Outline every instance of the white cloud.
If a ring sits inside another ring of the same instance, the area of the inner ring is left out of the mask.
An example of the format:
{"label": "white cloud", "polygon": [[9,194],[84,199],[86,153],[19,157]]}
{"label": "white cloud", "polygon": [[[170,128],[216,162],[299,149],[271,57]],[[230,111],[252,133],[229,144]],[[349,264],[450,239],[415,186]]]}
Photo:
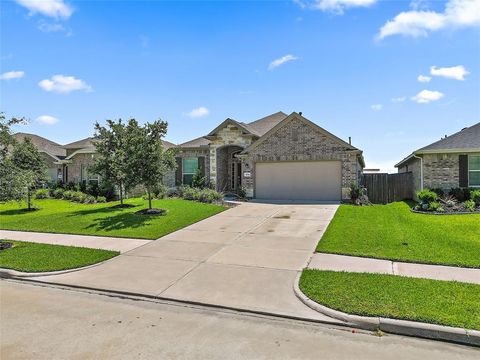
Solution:
{"label": "white cloud", "polygon": [[90,92],[93,91],[92,87],[84,81],[80,79],[76,79],[75,77],[71,76],[58,75],[54,75],[51,79],[45,79],[39,82],[39,86],[46,91],[50,91],[58,93],[69,93],[73,91],[78,91],[82,90],[86,92]]}
{"label": "white cloud", "polygon": [[300,58],[293,55],[289,54],[282,57],[271,62],[268,67],[268,70],[272,70],[288,62],[297,60]]}
{"label": "white cloud", "polygon": [[374,104],[370,106],[371,109],[375,111],[378,111],[382,110],[383,106],[382,104]]}
{"label": "white cloud", "polygon": [[426,83],[431,81],[431,77],[423,75],[419,75],[417,78],[417,81],[424,83]]}
{"label": "white cloud", "polygon": [[43,115],[36,118],[36,120],[37,122],[48,125],[52,125],[56,124],[59,120],[56,118],[52,116],[47,115]]}
{"label": "white cloud", "polygon": [[186,115],[192,118],[197,118],[207,116],[210,112],[208,109],[208,108],[202,106],[197,108],[196,108],[187,113]]}
{"label": "white cloud", "polygon": [[368,7],[374,4],[378,0],[294,0],[300,7],[305,8],[316,9],[327,12],[331,12],[339,15],[343,14],[345,9],[357,7]]}
{"label": "white cloud", "polygon": [[16,79],[24,77],[25,73],[24,71],[8,71],[10,72],[6,72],[1,75],[0,76],[0,80],[7,80]]}
{"label": "white cloud", "polygon": [[444,97],[444,94],[438,91],[423,90],[410,99],[417,102],[418,103],[427,103],[439,100]]}
{"label": "white cloud", "polygon": [[433,76],[439,76],[447,78],[449,78],[462,81],[465,80],[465,76],[469,74],[469,73],[465,68],[464,66],[460,65],[459,66],[439,68],[433,65],[430,69],[430,74]]}
{"label": "white cloud", "polygon": [[377,38],[382,39],[389,36],[396,35],[402,35],[416,37],[428,36],[429,32],[435,31],[448,28],[456,28],[474,26],[480,26],[480,1],[476,0],[449,0],[446,5],[444,12],[440,13],[435,11],[413,10],[399,13],[394,19],[390,20],[381,28]]}
{"label": "white cloud", "polygon": [[31,15],[38,13],[49,17],[67,19],[71,16],[73,12],[73,8],[65,3],[63,0],[15,0],[19,5],[23,6],[29,10]]}
{"label": "white cloud", "polygon": [[401,102],[403,102],[407,99],[405,98],[407,97],[404,96],[400,97],[392,98],[391,101],[396,103]]}

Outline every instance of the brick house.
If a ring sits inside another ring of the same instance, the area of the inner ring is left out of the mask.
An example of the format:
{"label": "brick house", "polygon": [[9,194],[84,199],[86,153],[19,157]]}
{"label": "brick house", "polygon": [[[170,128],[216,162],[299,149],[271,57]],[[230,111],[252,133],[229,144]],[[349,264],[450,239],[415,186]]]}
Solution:
{"label": "brick house", "polygon": [[452,188],[480,188],[480,122],[470,127],[465,128],[454,134],[446,137],[434,143],[415,151],[410,155],[395,165],[398,169],[398,173],[407,172],[413,172],[415,192],[425,188],[432,189],[441,189],[447,192]]}
{"label": "brick house", "polygon": [[241,122],[228,118],[206,135],[178,145],[179,151],[175,176],[168,185],[190,184],[197,167],[212,185],[219,191],[226,193],[236,193],[241,187],[246,190],[247,196],[261,199],[338,201],[348,198],[348,189],[351,183],[357,183],[364,167],[362,151],[332,134],[295,112],[288,115],[282,112],[278,112],[249,123]]}

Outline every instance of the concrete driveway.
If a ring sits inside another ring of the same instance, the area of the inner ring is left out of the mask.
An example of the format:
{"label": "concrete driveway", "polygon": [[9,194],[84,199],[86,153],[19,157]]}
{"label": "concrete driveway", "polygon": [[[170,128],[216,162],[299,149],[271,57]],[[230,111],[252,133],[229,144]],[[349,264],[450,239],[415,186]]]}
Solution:
{"label": "concrete driveway", "polygon": [[338,205],[328,204],[275,204],[245,203],[130,251],[98,266],[84,270],[60,275],[40,277],[36,280],[145,294],[180,300],[185,300],[292,316],[332,320],[308,308],[296,298],[292,289],[297,272],[306,266],[318,241],[334,215]]}

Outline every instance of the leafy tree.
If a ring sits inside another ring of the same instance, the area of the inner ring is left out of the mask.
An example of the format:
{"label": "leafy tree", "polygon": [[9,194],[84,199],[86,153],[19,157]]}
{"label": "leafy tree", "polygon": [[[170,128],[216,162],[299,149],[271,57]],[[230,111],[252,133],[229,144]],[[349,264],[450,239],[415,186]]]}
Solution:
{"label": "leafy tree", "polygon": [[0,111],[0,162],[4,160],[8,154],[9,148],[13,146],[16,142],[16,141],[11,132],[11,126],[18,124],[23,124],[27,122],[25,118],[12,118],[7,120],[4,113]]}
{"label": "leafy tree", "polygon": [[127,131],[126,124],[120,119],[117,121],[107,120],[107,126],[102,126],[98,123],[95,124],[95,139],[96,155],[94,163],[89,169],[90,172],[97,174],[101,177],[103,181],[116,185],[118,189],[121,205],[123,206],[124,195],[128,189],[128,185],[133,182],[129,177],[133,176],[127,157]]}
{"label": "leafy tree", "polygon": [[127,126],[128,139],[127,152],[127,157],[130,168],[134,175],[131,179],[131,185],[138,184],[145,186],[149,202],[149,209],[152,209],[152,192],[158,184],[163,183],[163,178],[167,172],[176,168],[175,150],[171,149],[164,149],[162,139],[166,135],[168,123],[160,120],[140,126],[135,119],[130,119]]}

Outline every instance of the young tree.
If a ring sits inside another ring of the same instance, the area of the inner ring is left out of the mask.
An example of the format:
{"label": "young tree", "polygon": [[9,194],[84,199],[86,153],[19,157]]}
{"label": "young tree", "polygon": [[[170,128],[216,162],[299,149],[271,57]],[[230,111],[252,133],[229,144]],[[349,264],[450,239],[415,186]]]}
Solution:
{"label": "young tree", "polygon": [[149,209],[152,209],[152,190],[159,184],[163,183],[163,178],[168,171],[176,168],[175,150],[171,149],[164,149],[162,139],[166,135],[168,123],[160,120],[140,126],[135,119],[131,119],[127,125],[128,141],[127,150],[128,148],[128,157],[129,166],[133,173],[132,183],[143,185],[147,192],[149,203]]}
{"label": "young tree", "polygon": [[22,124],[27,122],[25,118],[12,118],[7,120],[4,113],[0,113],[0,201],[7,201],[14,200],[18,201],[27,200],[28,210],[32,210],[31,196],[34,189],[46,180],[46,174],[47,168],[44,159],[28,138],[22,143],[17,142],[13,136],[11,130],[11,125]]}
{"label": "young tree", "polygon": [[13,198],[17,200],[27,200],[27,209],[32,211],[32,195],[33,191],[43,184],[47,179],[47,167],[44,159],[38,150],[29,138],[24,138],[23,142],[17,142],[14,144],[10,159],[8,159],[9,166],[6,168],[10,167],[14,176],[14,187],[11,193]]}
{"label": "young tree", "polygon": [[128,188],[128,184],[132,183],[131,179],[132,173],[127,160],[127,131],[126,126],[120,118],[118,121],[107,120],[107,126],[102,126],[98,123],[95,124],[95,139],[96,155],[94,163],[89,169],[90,172],[97,174],[105,181],[117,186],[119,194],[121,206],[123,206],[124,195]]}

